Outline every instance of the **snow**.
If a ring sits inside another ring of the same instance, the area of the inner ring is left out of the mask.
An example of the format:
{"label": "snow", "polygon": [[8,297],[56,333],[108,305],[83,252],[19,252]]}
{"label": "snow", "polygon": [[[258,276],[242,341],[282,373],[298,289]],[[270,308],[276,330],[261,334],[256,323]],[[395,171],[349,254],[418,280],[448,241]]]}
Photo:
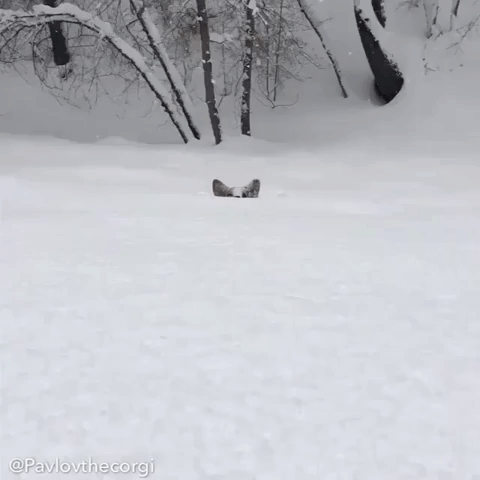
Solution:
{"label": "snow", "polygon": [[248,4],[248,8],[253,11],[253,12],[255,15],[257,14],[259,10],[257,5],[256,0],[249,0]]}
{"label": "snow", "polygon": [[[113,34],[111,26],[95,17],[91,14],[70,3],[66,3],[54,8],[44,5],[34,5],[32,9],[33,13],[38,16],[45,15],[68,15],[73,17],[84,23],[90,23],[93,25],[97,26],[107,34]],[[28,18],[32,16],[27,13],[21,14],[21,12],[15,12],[15,16]]]}
{"label": "snow", "polygon": [[[329,70],[302,85],[302,95],[293,108],[262,109],[254,102],[251,139],[238,137],[238,125],[222,110],[226,141],[214,148],[210,139],[178,146],[174,129],[155,114],[142,118],[151,96],[131,99],[123,121],[105,101],[91,114],[57,105],[27,74],[28,85],[11,73],[0,77],[0,218],[0,442],[2,479],[32,478],[7,471],[11,458],[32,457],[39,461],[155,462],[155,478],[190,480],[354,480],[477,480],[480,476],[480,348],[480,254],[480,169],[478,40],[466,39],[460,52],[449,48],[449,35],[424,50],[440,73],[418,79],[418,37],[394,53],[404,63],[413,51],[411,84],[393,104],[378,109],[372,99],[357,36],[348,37],[333,20],[327,27],[353,94],[343,100]],[[215,198],[210,191],[214,177],[230,185],[244,185],[256,177],[262,181],[259,199]],[[119,475],[99,473],[78,478],[111,479]],[[398,24],[391,44],[401,43]],[[205,105],[198,101],[198,113],[206,118]],[[298,92],[297,82],[283,96]],[[50,473],[49,478],[58,480],[66,474]],[[335,2],[323,2],[321,8],[333,8]]]}
{"label": "snow", "polygon": [[212,42],[221,44],[226,43],[233,43],[237,40],[235,38],[232,34],[226,33],[222,33],[222,34],[215,32],[210,32],[210,41]]}
{"label": "snow", "polygon": [[[221,148],[140,147],[133,145],[85,145],[2,136],[2,210],[0,266],[2,369],[2,455],[85,459],[89,454],[106,461],[120,457],[140,461],[155,459],[157,472],[166,478],[367,478],[371,479],[436,478],[466,479],[480,474],[479,352],[480,212],[480,168],[475,157],[433,158],[352,154],[352,150],[330,150],[319,167],[317,155],[300,154],[292,161],[273,146],[230,140]],[[216,175],[228,183],[261,177],[263,185],[259,200],[212,198],[209,184]]]}

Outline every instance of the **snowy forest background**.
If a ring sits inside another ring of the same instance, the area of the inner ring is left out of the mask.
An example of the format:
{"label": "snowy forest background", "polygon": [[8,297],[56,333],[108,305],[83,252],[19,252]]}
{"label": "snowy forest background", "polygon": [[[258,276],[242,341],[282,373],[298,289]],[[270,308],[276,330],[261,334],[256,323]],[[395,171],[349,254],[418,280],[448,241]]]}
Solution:
{"label": "snowy forest background", "polygon": [[[53,112],[57,107],[44,98],[47,91],[70,112],[70,123],[80,116],[72,107],[85,112],[94,112],[100,137],[104,136],[99,118],[111,123],[109,131],[115,133],[114,120],[127,118],[138,121],[126,137],[150,142],[188,140],[212,134],[204,129],[207,111],[216,144],[221,141],[222,131],[270,138],[264,127],[256,128],[256,114],[273,120],[269,109],[281,112],[279,116],[316,104],[319,116],[345,110],[345,105],[381,106],[404,97],[407,91],[411,101],[427,77],[438,77],[459,69],[477,54],[480,7],[474,0],[360,0],[339,2],[306,0],[219,1],[167,0],[160,2],[137,0],[76,2],[2,0],[0,4],[2,84],[12,102],[19,103],[9,87],[13,83],[23,99],[28,89],[17,84],[21,76],[37,89],[39,79],[43,93],[35,93],[35,103]],[[19,114],[8,110],[8,98],[3,101],[9,120],[3,122],[4,131],[18,131],[11,119]],[[124,137],[128,129],[125,122],[116,135]],[[432,108],[427,99],[423,101],[426,110]]]}

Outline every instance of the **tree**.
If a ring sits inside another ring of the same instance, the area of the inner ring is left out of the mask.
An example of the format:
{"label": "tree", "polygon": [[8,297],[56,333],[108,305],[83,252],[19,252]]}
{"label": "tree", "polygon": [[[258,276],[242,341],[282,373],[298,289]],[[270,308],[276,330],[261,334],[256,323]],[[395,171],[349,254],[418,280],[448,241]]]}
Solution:
{"label": "tree", "polygon": [[[383,29],[377,19],[373,12],[371,4],[366,0],[364,3],[365,7],[371,7],[372,15],[367,16],[361,8],[362,0],[354,0],[354,10],[357,26],[361,40],[369,65],[374,77],[374,84],[377,94],[387,103],[393,100],[402,88],[404,84],[404,78],[395,61],[386,52],[380,43],[379,37]],[[378,26],[376,29],[375,24]]]}
{"label": "tree", "polygon": [[215,140],[215,144],[218,145],[222,140],[222,134],[219,113],[216,105],[214,83],[210,47],[210,36],[208,22],[208,18],[205,0],[196,0],[199,26],[201,39],[202,59],[204,74],[204,80],[206,100],[211,124]]}
{"label": "tree", "polygon": [[[63,66],[69,63],[70,59],[70,56],[67,45],[67,41],[64,35],[61,22],[49,22],[48,25],[52,46],[53,57],[55,65],[59,66]],[[57,6],[57,0],[44,0],[43,3],[47,6],[53,8]]]}
{"label": "tree", "polygon": [[435,25],[439,10],[438,0],[423,0],[423,4],[425,13],[426,21],[426,34],[427,38],[431,37],[433,33],[433,28]]}
{"label": "tree", "polygon": [[458,13],[460,4],[460,0],[452,0],[452,13],[456,18],[458,15]]}
{"label": "tree", "polygon": [[303,82],[304,78],[303,74],[306,65],[312,65],[319,69],[324,68],[323,61],[307,48],[308,44],[304,33],[311,28],[296,1],[280,0],[256,0],[257,9],[255,31],[255,60],[253,67],[257,81],[258,91],[268,102],[274,108],[285,81],[292,79]]}
{"label": "tree", "polygon": [[241,110],[241,131],[243,135],[251,136],[251,124],[250,120],[251,114],[251,106],[250,108],[251,98],[252,72],[253,52],[254,45],[255,19],[256,4],[255,0],[247,0],[245,7],[246,16],[245,27],[245,37],[243,65],[242,91]]}
{"label": "tree", "polygon": [[185,117],[188,125],[194,137],[199,140],[200,138],[200,132],[194,121],[193,105],[183,82],[175,66],[170,60],[166,51],[162,44],[160,34],[157,28],[153,23],[143,0],[139,1],[140,6],[137,5],[135,0],[130,0],[130,5],[132,10],[137,17],[146,36],[154,56],[159,62],[163,69],[174,94],[175,98]]}
{"label": "tree", "polygon": [[321,29],[321,23],[317,20],[308,3],[308,0],[296,0],[299,6],[301,11],[305,17],[319,39],[322,46],[326,53],[333,68],[344,99],[348,97],[347,91],[343,83],[341,72],[338,63],[326,42],[326,37],[325,33]]}
{"label": "tree", "polygon": [[385,0],[372,0],[372,6],[375,14],[379,22],[382,26],[384,29],[386,26],[386,21],[385,4]]}
{"label": "tree", "polygon": [[450,21],[450,28],[451,30],[454,28],[456,20],[458,16],[458,13],[460,4],[460,0],[452,0],[452,7]]}
{"label": "tree", "polygon": [[149,67],[143,55],[115,33],[110,24],[71,4],[64,4],[56,8],[40,5],[35,6],[31,12],[0,10],[0,37],[4,43],[0,45],[1,52],[4,45],[9,45],[12,38],[17,40],[20,34],[29,29],[35,31],[39,27],[55,22],[75,24],[82,26],[94,33],[103,41],[111,45],[138,73],[144,80],[159,101],[185,143],[189,141],[182,125],[182,120],[177,115],[175,107],[170,101],[168,92]]}
{"label": "tree", "polygon": [[280,61],[282,38],[284,36],[283,27],[285,0],[280,0],[279,10],[278,14],[279,14],[278,30],[277,32],[276,47],[274,63],[274,87],[273,102],[276,102],[277,98],[277,94],[279,85],[279,77],[281,68]]}

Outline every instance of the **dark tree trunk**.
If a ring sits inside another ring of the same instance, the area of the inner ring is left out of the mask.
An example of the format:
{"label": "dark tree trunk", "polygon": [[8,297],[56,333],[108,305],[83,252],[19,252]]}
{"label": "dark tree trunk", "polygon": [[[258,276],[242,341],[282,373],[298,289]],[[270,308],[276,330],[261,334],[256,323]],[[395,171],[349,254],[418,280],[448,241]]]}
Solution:
{"label": "dark tree trunk", "polygon": [[372,0],[372,6],[375,14],[380,24],[385,28],[386,24],[385,2],[385,0]]}
{"label": "dark tree trunk", "polygon": [[251,136],[251,124],[250,122],[251,112],[250,104],[251,100],[252,68],[255,26],[254,13],[248,2],[245,8],[246,8],[246,32],[243,59],[243,73],[242,88],[241,113],[241,131],[243,135]]}
{"label": "dark tree trunk", "polygon": [[361,40],[369,65],[374,77],[374,83],[377,94],[387,103],[393,100],[404,85],[404,78],[397,65],[393,60],[389,58],[385,52],[369,26],[370,20],[364,16],[363,11],[355,4],[355,17]]}
{"label": "dark tree trunk", "polygon": [[435,26],[438,10],[438,4],[437,0],[423,0],[423,4],[425,13],[426,23],[426,37],[429,38],[433,35],[433,27]]}
{"label": "dark tree trunk", "polygon": [[460,0],[452,0],[452,7],[450,19],[450,30],[453,30],[455,26],[458,15]]}
{"label": "dark tree trunk", "polygon": [[[49,22],[48,25],[52,46],[53,56],[55,65],[62,66],[68,64],[70,60],[70,55],[68,51],[67,41],[63,33],[62,26],[62,22]],[[54,8],[57,6],[57,0],[43,0],[44,5]]]}
{"label": "dark tree trunk", "polygon": [[205,0],[197,0],[197,11],[199,19],[199,26],[201,39],[202,57],[206,98],[208,110],[216,145],[218,145],[222,140],[222,136],[219,113],[216,105],[211,58],[210,45],[210,39],[207,13]]}
{"label": "dark tree trunk", "polygon": [[283,31],[283,16],[284,0],[279,0],[281,1],[280,5],[278,25],[278,31],[276,44],[275,61],[274,85],[273,88],[273,102],[276,102],[277,98],[277,94],[279,87],[280,63],[281,43]]}
{"label": "dark tree trunk", "polygon": [[452,13],[456,18],[458,15],[459,8],[460,2],[460,0],[454,0],[453,4]]}

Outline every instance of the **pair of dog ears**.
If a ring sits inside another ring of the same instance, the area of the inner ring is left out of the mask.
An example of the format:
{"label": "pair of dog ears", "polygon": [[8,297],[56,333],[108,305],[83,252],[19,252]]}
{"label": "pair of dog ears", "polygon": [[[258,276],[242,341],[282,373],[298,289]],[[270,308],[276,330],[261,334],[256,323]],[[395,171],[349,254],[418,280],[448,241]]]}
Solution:
{"label": "pair of dog ears", "polygon": [[248,198],[257,198],[259,194],[260,188],[260,180],[255,179],[245,186],[241,187],[229,187],[219,180],[215,178],[212,183],[212,187],[214,196],[223,197]]}

